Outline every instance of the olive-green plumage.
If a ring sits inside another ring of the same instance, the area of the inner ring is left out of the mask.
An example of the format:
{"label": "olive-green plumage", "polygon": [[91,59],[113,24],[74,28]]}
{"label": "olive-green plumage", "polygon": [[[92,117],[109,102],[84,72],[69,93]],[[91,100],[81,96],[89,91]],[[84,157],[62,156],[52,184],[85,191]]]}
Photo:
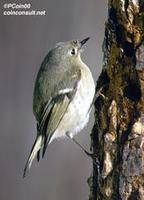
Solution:
{"label": "olive-green plumage", "polygon": [[37,158],[39,162],[40,156],[40,151],[42,148],[42,156],[44,156],[47,145],[54,139],[56,138],[65,136],[68,133],[73,135],[83,128],[86,123],[87,119],[89,115],[90,107],[94,96],[95,88],[93,79],[90,71],[86,65],[81,61],[80,54],[82,45],[90,38],[87,38],[81,42],[77,41],[73,41],[61,43],[58,43],[55,48],[50,51],[47,55],[42,63],[36,79],[34,91],[33,102],[33,110],[37,123],[37,136],[24,170],[24,177],[27,171],[31,166],[33,160],[37,153]]}

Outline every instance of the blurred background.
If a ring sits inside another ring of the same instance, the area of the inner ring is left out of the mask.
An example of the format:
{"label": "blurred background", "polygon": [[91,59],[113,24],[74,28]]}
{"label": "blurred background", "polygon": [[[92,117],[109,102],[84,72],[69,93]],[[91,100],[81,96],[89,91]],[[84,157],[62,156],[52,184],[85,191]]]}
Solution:
{"label": "blurred background", "polygon": [[[53,142],[48,148],[44,159],[40,163],[34,162],[28,175],[24,180],[22,177],[23,169],[36,135],[36,126],[34,117],[32,111],[32,103],[34,82],[40,65],[47,52],[54,46],[56,42],[65,41],[75,39],[83,39],[88,36],[92,38],[87,44],[85,51],[82,56],[84,61],[89,65],[94,77],[96,81],[101,71],[103,55],[101,50],[104,36],[104,25],[107,14],[107,1],[103,0],[72,0],[49,0],[17,1],[13,0],[9,1],[5,0],[0,2],[1,9],[0,10],[0,91],[0,108],[1,112],[0,119],[0,199],[5,200],[37,200],[41,199],[46,200],[83,200],[88,199],[89,192],[89,188],[86,181],[92,172],[92,166],[91,159],[84,154],[73,142],[68,139]],[[3,16],[3,3],[31,3],[33,10],[46,10],[46,16]],[[93,113],[91,113],[91,118],[87,127],[75,138],[89,150],[90,144],[90,135],[93,124]]]}

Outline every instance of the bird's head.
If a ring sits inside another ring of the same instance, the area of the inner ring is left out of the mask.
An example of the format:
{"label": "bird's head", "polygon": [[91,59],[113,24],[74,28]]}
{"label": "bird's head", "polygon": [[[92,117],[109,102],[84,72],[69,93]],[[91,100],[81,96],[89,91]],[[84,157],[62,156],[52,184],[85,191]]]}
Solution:
{"label": "bird's head", "polygon": [[54,49],[52,49],[51,53],[53,60],[54,61],[58,63],[63,63],[61,64],[66,63],[64,64],[70,63],[74,63],[78,61],[79,59],[80,61],[80,57],[82,50],[83,52],[83,47],[86,42],[91,38],[88,37],[83,40],[81,41],[76,40],[65,42],[63,42],[57,43]]}

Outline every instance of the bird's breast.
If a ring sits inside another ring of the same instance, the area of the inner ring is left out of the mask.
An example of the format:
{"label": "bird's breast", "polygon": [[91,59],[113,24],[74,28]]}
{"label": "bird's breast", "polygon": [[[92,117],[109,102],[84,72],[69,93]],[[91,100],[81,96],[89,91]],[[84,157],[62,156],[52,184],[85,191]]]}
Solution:
{"label": "bird's breast", "polygon": [[87,122],[89,117],[89,113],[90,107],[92,103],[94,97],[95,91],[95,86],[93,78],[91,73],[88,67],[87,67],[84,63],[82,68],[81,66],[81,80],[79,81],[77,91],[72,101],[69,106],[69,110],[71,113],[71,115],[75,122],[75,126],[73,127],[73,131],[70,131],[74,134],[78,132],[85,126]]}

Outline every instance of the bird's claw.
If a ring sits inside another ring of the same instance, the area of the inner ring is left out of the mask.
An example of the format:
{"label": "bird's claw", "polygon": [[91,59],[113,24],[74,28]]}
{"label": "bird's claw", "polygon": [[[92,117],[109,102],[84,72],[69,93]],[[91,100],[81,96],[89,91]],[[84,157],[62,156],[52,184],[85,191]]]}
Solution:
{"label": "bird's claw", "polygon": [[99,171],[100,165],[100,163],[96,154],[92,153],[89,152],[85,150],[85,152],[88,156],[92,158],[94,164],[97,166],[97,167]]}

